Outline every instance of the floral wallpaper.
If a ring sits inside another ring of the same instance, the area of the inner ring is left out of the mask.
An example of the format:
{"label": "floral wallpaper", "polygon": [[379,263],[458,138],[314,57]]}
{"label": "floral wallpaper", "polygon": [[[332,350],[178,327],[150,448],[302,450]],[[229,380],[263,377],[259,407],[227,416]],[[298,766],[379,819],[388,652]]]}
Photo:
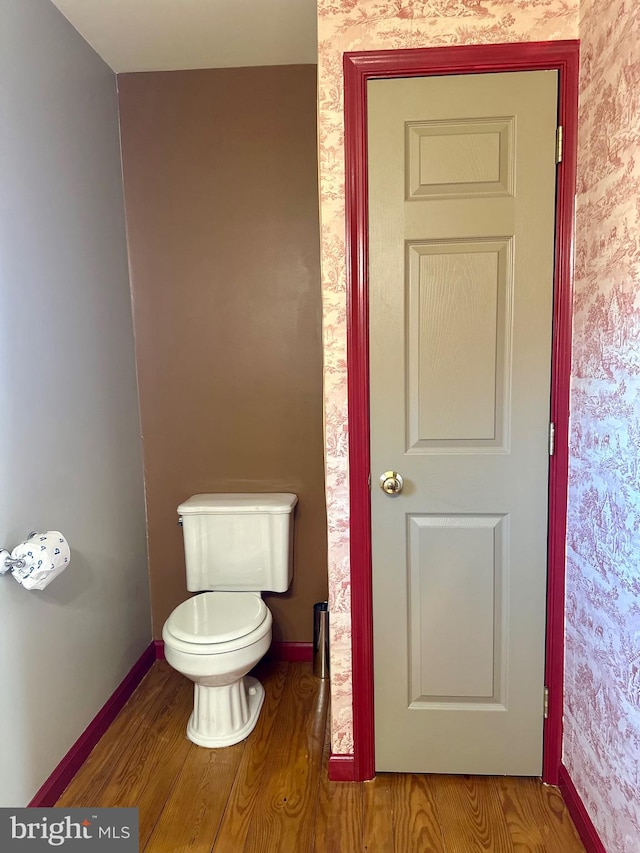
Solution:
{"label": "floral wallpaper", "polygon": [[409,48],[478,43],[500,43],[578,38],[578,0],[318,0],[319,142],[324,349],[326,476],[329,548],[329,580],[332,682],[332,752],[345,755],[353,751],[352,718],[350,585],[349,554],[348,439],[346,355],[346,270],[345,237],[342,53],[350,51]]}
{"label": "floral wallpaper", "polygon": [[640,113],[640,6],[636,0],[581,0],[580,27],[582,63],[580,97],[571,448],[567,564],[567,599],[564,762],[608,853],[631,853],[640,850]]}

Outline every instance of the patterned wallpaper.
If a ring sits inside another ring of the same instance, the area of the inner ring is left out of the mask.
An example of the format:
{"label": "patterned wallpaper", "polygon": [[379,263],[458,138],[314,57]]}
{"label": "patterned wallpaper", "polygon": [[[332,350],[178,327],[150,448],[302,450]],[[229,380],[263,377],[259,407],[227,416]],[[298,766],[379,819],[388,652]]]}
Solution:
{"label": "patterned wallpaper", "polygon": [[582,63],[579,124],[577,243],[575,286],[571,456],[568,531],[565,724],[564,762],[609,853],[636,853],[640,848],[640,157],[640,6],[636,0],[581,0],[580,17]]}
{"label": "patterned wallpaper", "polygon": [[326,475],[329,549],[329,585],[331,638],[332,750],[339,754],[350,754],[353,748],[352,719],[350,585],[349,564],[348,433],[346,370],[346,293],[342,55],[346,51],[410,48],[477,43],[500,43],[578,38],[578,0],[318,0],[319,144],[320,171],[322,279],[323,287]]}

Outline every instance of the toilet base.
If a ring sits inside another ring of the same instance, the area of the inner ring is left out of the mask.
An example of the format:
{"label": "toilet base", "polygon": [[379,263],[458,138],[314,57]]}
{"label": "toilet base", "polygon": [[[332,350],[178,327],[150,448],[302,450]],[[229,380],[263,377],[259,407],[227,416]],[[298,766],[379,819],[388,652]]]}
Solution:
{"label": "toilet base", "polygon": [[231,684],[219,686],[208,686],[198,683],[194,684],[194,708],[187,726],[187,737],[195,744],[209,748],[226,747],[239,742],[246,738],[256,725],[265,695],[264,688],[256,678],[246,676]]}

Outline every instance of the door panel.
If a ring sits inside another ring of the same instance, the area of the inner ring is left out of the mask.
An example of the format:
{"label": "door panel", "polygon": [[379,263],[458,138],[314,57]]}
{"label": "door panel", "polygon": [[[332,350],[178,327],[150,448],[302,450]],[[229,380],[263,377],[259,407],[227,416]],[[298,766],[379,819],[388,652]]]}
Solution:
{"label": "door panel", "polygon": [[[505,521],[500,516],[410,516],[409,521],[409,540],[410,708],[420,702],[450,702],[493,698],[500,680],[500,667],[496,657],[495,638],[500,635],[503,551],[505,542]],[[450,617],[453,607],[458,615],[455,620]],[[437,648],[436,655],[427,652]]]}
{"label": "door panel", "polygon": [[507,312],[511,305],[510,241],[478,240],[443,243],[409,243],[407,260],[409,316],[407,350],[409,447],[414,449],[432,447],[501,446],[504,435],[504,411],[505,389],[509,383],[504,369],[510,364],[510,336],[506,334],[511,318]]}
{"label": "door panel", "polygon": [[[368,82],[370,360],[374,654],[377,770],[539,775],[542,757],[549,408],[555,183],[556,71],[381,80]],[[391,497],[377,488],[378,476],[391,469],[405,477],[403,492]]]}
{"label": "door panel", "polygon": [[461,196],[471,192],[474,197],[493,195],[511,195],[513,182],[513,118],[495,120],[482,118],[472,120],[453,122],[434,121],[428,122],[408,122],[406,126],[406,141],[408,152],[407,174],[409,199]]}

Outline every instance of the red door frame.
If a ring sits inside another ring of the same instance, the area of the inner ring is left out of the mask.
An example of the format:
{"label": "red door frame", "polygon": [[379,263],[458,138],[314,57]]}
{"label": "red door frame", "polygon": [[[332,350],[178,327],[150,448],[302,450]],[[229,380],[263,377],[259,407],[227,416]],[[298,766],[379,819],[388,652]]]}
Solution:
{"label": "red door frame", "polygon": [[564,130],[564,151],[557,178],[555,276],[551,395],[551,418],[556,428],[555,454],[550,460],[547,627],[545,676],[549,694],[549,710],[544,733],[543,780],[558,785],[562,738],[564,639],[564,597],[572,295],[579,41],[562,41],[352,53],[344,54],[346,195],[348,303],[347,353],[349,433],[353,713],[354,756],[331,756],[329,766],[330,779],[370,780],[375,775],[374,750],[373,649],[370,494],[368,343],[368,308],[367,85],[369,79],[436,75],[556,69],[559,76],[558,119]]}

